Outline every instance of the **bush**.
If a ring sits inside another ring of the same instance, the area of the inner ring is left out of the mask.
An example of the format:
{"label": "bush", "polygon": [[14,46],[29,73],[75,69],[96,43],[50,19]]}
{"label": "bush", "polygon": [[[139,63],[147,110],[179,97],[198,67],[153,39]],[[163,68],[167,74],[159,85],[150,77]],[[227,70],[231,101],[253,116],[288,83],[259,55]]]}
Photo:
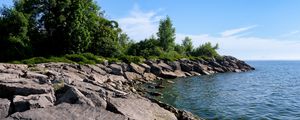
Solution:
{"label": "bush", "polygon": [[162,53],[159,57],[159,59],[167,60],[170,61],[174,61],[182,58],[185,57],[181,55],[175,51],[170,51],[168,52]]}
{"label": "bush", "polygon": [[123,60],[121,61],[128,63],[134,62],[132,63],[140,63],[146,60],[142,57],[140,56],[123,56],[119,58],[121,59],[119,60]]}
{"label": "bush", "polygon": [[204,44],[202,45],[201,45],[197,48],[192,51],[191,55],[194,56],[198,57],[203,56],[209,57],[212,58],[210,57],[216,58],[220,56],[217,52],[216,50],[218,49],[218,43],[217,45],[213,47],[210,42]]}

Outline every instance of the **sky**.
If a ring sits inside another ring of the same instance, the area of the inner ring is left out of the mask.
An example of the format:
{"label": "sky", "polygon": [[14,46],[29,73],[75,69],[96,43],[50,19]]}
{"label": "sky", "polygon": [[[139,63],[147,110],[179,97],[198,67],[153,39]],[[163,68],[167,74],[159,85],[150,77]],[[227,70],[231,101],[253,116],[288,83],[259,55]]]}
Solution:
{"label": "sky", "polygon": [[[168,15],[171,19],[176,30],[176,43],[180,44],[186,36],[191,37],[195,47],[196,47],[206,42],[218,43],[221,48],[217,51],[223,55],[231,55],[244,60],[300,60],[300,0],[183,0],[99,0],[94,0],[105,12],[105,17],[118,21],[123,31],[136,41],[142,40],[156,34],[158,28],[159,20],[164,18]],[[12,0],[0,0],[0,5],[12,5]]]}

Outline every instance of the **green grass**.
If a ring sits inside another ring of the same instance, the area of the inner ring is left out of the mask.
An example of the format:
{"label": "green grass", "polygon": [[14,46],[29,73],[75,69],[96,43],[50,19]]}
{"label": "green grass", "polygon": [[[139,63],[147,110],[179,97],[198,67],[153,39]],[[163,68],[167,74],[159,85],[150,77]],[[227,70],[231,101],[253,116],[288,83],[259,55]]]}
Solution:
{"label": "green grass", "polygon": [[[167,52],[162,54],[159,56],[150,56],[145,59],[144,57],[138,56],[134,56],[124,55],[117,58],[106,58],[89,53],[77,54],[69,54],[59,57],[35,57],[28,59],[17,61],[13,61],[9,63],[20,64],[28,64],[30,65],[42,63],[57,62],[69,63],[88,64],[95,64],[104,63],[104,61],[108,61],[110,63],[124,62],[129,63],[133,62],[134,63],[139,63],[143,62],[147,59],[148,60],[157,60],[162,59],[160,60],[175,61],[184,58],[186,58],[192,60],[209,60],[213,59],[211,57],[203,56],[193,57],[195,56],[183,56],[177,53],[178,52],[170,51],[172,52]],[[222,60],[222,57],[218,57],[220,58],[215,58],[218,60]]]}

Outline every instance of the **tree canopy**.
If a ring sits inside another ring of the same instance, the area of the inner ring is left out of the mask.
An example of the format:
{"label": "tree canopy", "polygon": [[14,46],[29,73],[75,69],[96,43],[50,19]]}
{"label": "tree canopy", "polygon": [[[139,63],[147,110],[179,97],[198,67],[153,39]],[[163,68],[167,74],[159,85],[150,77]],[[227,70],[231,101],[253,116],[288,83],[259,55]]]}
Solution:
{"label": "tree canopy", "polygon": [[24,59],[34,57],[40,57],[63,56],[67,54],[74,54],[91,53],[98,56],[109,57],[113,57],[117,58],[121,56],[131,55],[132,56],[142,56],[145,58],[152,56],[164,57],[168,56],[172,57],[205,56],[214,57],[218,56],[217,51],[218,45],[212,47],[211,43],[206,43],[194,49],[192,44],[192,40],[188,37],[183,40],[181,44],[175,44],[175,29],[169,16],[168,16],[160,21],[157,36],[152,36],[136,43],[129,36],[120,29],[118,22],[105,18],[101,9],[93,0],[15,0],[13,7],[2,7],[0,11],[0,61],[8,61]]}

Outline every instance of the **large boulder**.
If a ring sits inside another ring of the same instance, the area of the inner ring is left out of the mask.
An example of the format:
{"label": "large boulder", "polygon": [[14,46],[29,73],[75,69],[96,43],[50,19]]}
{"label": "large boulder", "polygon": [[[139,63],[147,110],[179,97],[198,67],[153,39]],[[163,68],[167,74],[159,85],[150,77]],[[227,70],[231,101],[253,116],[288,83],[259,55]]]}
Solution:
{"label": "large boulder", "polygon": [[139,74],[143,74],[145,72],[145,68],[142,67],[134,63],[130,63],[130,67],[132,71]]}
{"label": "large boulder", "polygon": [[158,66],[159,66],[163,69],[161,70],[169,71],[173,71],[173,68],[167,64],[162,61],[161,60],[158,64]]}
{"label": "large boulder", "polygon": [[148,81],[156,80],[157,78],[157,76],[155,74],[151,73],[144,73],[143,75],[143,79],[147,80]]}
{"label": "large boulder", "polygon": [[15,95],[20,95],[27,96],[33,94],[40,94],[51,93],[54,97],[54,92],[53,87],[47,84],[41,84],[37,83],[30,79],[18,78],[16,79],[12,79],[6,80],[0,79],[0,96],[5,97],[11,97]]}
{"label": "large boulder", "polygon": [[142,63],[138,64],[146,70],[143,72],[150,72],[151,71],[151,67],[148,65],[144,63]]}
{"label": "large boulder", "polygon": [[13,114],[8,118],[5,120],[127,120],[128,118],[123,115],[118,114],[108,111],[104,109],[97,108],[86,105],[70,104],[65,103],[49,108],[45,108],[30,110],[23,112],[18,112]]}
{"label": "large boulder", "polygon": [[48,93],[49,94],[41,94],[25,96],[16,95],[13,100],[14,107],[14,111],[17,112],[22,112],[31,109],[41,108],[45,108],[50,107],[54,105],[55,99],[52,95]]}
{"label": "large boulder", "polygon": [[49,83],[50,81],[49,82],[48,77],[49,76],[38,73],[29,71],[27,71],[23,73],[25,74],[22,76],[22,77],[30,79],[37,79],[40,81],[38,82],[45,83]]}
{"label": "large boulder", "polygon": [[94,72],[98,73],[102,75],[106,75],[108,73],[106,71],[95,65],[86,65],[92,69],[92,72]]}
{"label": "large boulder", "polygon": [[91,81],[92,80],[96,83],[102,84],[108,80],[108,77],[106,75],[102,75],[97,73],[93,73],[88,77]]}
{"label": "large boulder", "polygon": [[178,77],[176,74],[176,73],[169,71],[162,71],[160,75],[160,77],[169,79],[173,79]]}
{"label": "large boulder", "polygon": [[168,61],[167,64],[171,66],[173,70],[181,70],[180,62],[178,61],[172,61],[174,62]]}
{"label": "large boulder", "polygon": [[109,75],[108,78],[109,81],[116,82],[118,81],[125,82],[128,80],[126,79],[122,76],[118,75]]}
{"label": "large boulder", "polygon": [[117,64],[112,64],[109,66],[112,70],[111,73],[117,75],[123,75],[123,73],[122,66]]}
{"label": "large boulder", "polygon": [[125,72],[125,74],[124,74],[127,79],[130,80],[141,80],[142,78],[142,76],[136,73],[132,72]]}
{"label": "large boulder", "polygon": [[157,104],[156,103],[152,103],[150,100],[137,96],[131,95],[129,95],[125,98],[120,97],[116,98],[110,98],[108,102],[108,110],[113,110],[118,113],[120,113],[130,118],[130,119],[143,120],[177,120],[176,116],[172,113],[162,108]]}
{"label": "large boulder", "polygon": [[19,77],[19,75],[17,74],[1,73],[0,74],[0,79],[7,79],[5,80],[10,79],[20,78]]}
{"label": "large boulder", "polygon": [[58,99],[58,103],[62,103],[64,102],[74,104],[85,104],[89,105],[93,107],[95,107],[94,103],[88,98],[87,98],[76,88],[72,86],[70,86],[68,90],[63,94],[65,95],[62,95],[62,97]]}
{"label": "large boulder", "polygon": [[2,119],[8,116],[10,111],[10,101],[8,99],[4,99],[0,98],[0,119]]}

